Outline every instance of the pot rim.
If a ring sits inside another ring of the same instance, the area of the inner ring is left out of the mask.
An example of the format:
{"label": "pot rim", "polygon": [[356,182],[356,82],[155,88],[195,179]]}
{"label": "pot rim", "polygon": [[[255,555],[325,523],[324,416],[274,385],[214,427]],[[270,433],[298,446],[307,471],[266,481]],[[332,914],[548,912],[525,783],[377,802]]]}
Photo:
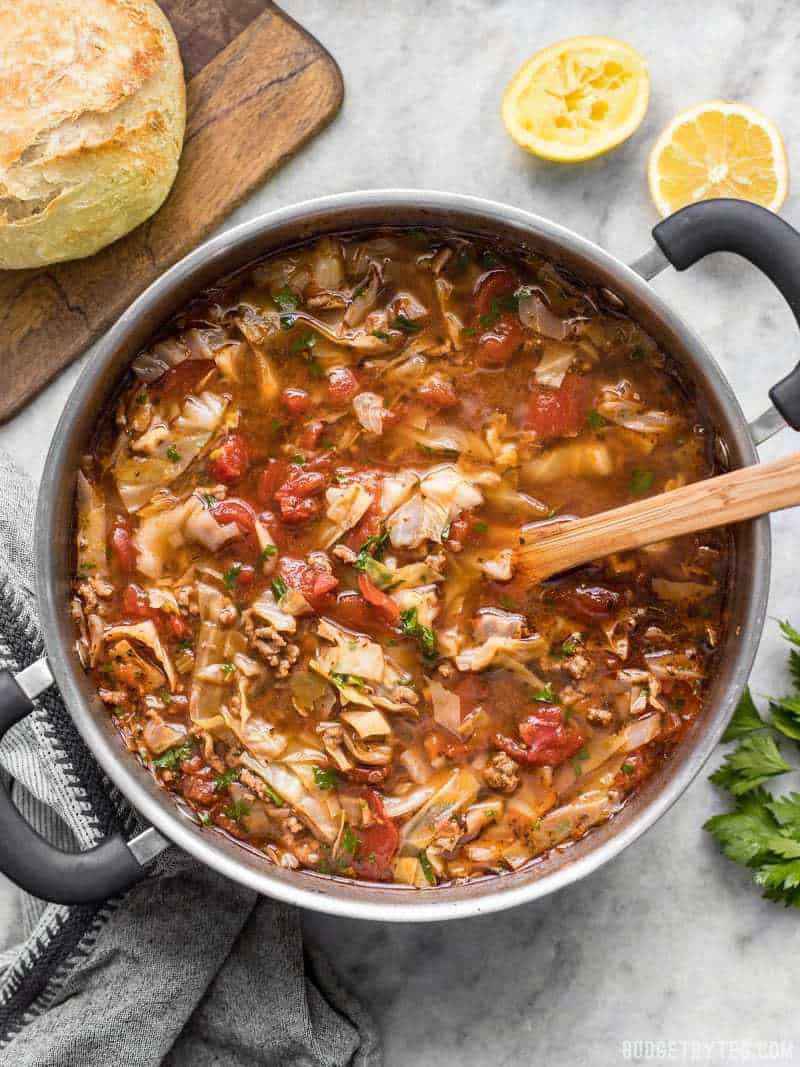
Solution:
{"label": "pot rim", "polygon": [[[78,686],[75,659],[60,631],[65,605],[53,576],[58,545],[56,499],[72,472],[65,459],[79,413],[89,404],[97,405],[91,394],[139,319],[214,263],[234,258],[238,249],[278,228],[314,221],[329,232],[380,226],[380,222],[347,226],[347,212],[432,212],[431,227],[447,228],[447,212],[474,216],[486,227],[513,228],[531,240],[548,242],[616,279],[678,337],[686,353],[702,371],[718,404],[724,409],[742,462],[759,461],[736,395],[705,345],[634,270],[589,240],[538,215],[491,200],[447,192],[409,189],[374,189],[315,198],[257,216],[210,239],[166,271],[139,296],[98,343],[64,407],[49,449],[38,497],[35,550],[40,611],[50,667],[77,729],[107,774],[135,809],[164,836],[225,876],[282,901],[332,915],[382,921],[432,921],[486,914],[534,900],[587,876],[622,851],[665,814],[699,772],[716,745],[751,670],[766,612],[769,576],[770,543],[769,520],[763,517],[749,524],[754,548],[748,572],[739,578],[750,585],[739,624],[734,665],[720,698],[710,707],[692,749],[653,797],[604,840],[554,871],[519,884],[520,871],[481,881],[482,890],[462,899],[452,899],[454,888],[420,889],[361,887],[326,877],[324,889],[307,888],[296,874],[284,880],[267,860],[255,865],[241,846],[223,847],[211,834],[202,834],[180,811],[173,797],[157,786],[157,795],[144,788],[131,756],[121,747],[118,735],[103,728]],[[236,268],[221,266],[217,278]]]}

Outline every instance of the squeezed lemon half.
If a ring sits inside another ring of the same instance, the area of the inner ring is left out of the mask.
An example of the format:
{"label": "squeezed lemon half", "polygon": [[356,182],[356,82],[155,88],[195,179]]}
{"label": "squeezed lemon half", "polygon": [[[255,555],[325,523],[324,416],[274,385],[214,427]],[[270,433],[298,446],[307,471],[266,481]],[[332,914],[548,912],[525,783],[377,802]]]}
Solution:
{"label": "squeezed lemon half", "polygon": [[642,57],[625,43],[607,37],[581,36],[560,41],[537,53],[526,61],[508,85],[502,103],[502,118],[509,133],[521,147],[536,155],[553,161],[572,162],[588,160],[613,148],[628,138],[638,128],[646,112],[649,98],[649,76]]}
{"label": "squeezed lemon half", "polygon": [[702,104],[681,113],[668,124],[654,145],[649,158],[648,179],[651,196],[660,214],[665,216],[691,203],[716,197],[729,197],[751,201],[775,211],[784,203],[788,190],[788,164],[780,132],[767,117],[747,105],[717,100]]}

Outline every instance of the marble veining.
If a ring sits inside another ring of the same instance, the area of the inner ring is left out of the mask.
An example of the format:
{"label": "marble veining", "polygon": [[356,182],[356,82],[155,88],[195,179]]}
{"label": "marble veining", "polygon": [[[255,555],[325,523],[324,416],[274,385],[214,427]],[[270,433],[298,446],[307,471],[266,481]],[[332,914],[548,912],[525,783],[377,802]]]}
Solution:
{"label": "marble veining", "polygon": [[[680,109],[716,97],[744,99],[779,121],[793,167],[800,168],[800,117],[795,90],[800,80],[800,12],[792,2],[659,1],[561,0],[557,5],[519,0],[396,0],[377,4],[372,0],[286,0],[282,5],[328,47],[341,64],[346,85],[345,107],[336,122],[236,212],[232,223],[281,205],[330,192],[367,187],[433,187],[482,195],[534,210],[582,233],[628,261],[646,249],[655,217],[644,177],[648,151],[661,127]],[[324,947],[349,984],[371,1005],[384,1032],[389,1066],[422,1063],[476,1067],[540,1063],[598,1067],[622,1061],[624,1040],[735,1042],[797,1039],[793,1057],[800,1061],[793,962],[800,937],[800,917],[761,900],[743,872],[721,859],[700,826],[720,802],[703,775],[660,823],[609,866],[555,896],[500,915],[442,925],[394,926],[307,916],[307,936]],[[508,78],[529,53],[559,38],[580,33],[606,33],[627,40],[642,51],[651,69],[652,91],[649,113],[636,136],[613,155],[566,169],[527,157],[508,139],[498,117],[499,100]],[[749,418],[766,405],[766,390],[797,360],[800,347],[792,317],[766,281],[746,264],[721,256],[682,275],[667,271],[653,284],[710,346],[732,383]],[[74,366],[0,433],[0,441],[34,477],[39,477],[54,424],[81,366]],[[773,519],[774,555],[770,616],[800,620],[800,571],[796,566],[800,513],[782,513]],[[785,647],[769,622],[752,678],[755,693],[775,692],[785,685]],[[766,460],[798,447],[787,430],[760,450]],[[13,900],[0,898],[0,943],[13,935]],[[800,226],[800,201],[792,194],[782,213]]]}

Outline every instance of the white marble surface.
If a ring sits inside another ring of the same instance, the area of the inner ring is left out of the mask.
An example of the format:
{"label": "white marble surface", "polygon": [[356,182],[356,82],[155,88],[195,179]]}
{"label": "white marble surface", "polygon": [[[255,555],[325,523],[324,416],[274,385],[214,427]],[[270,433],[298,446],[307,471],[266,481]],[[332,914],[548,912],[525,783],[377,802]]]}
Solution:
{"label": "white marble surface", "polygon": [[[627,260],[645,250],[655,217],[644,178],[648,150],[661,126],[678,110],[712,97],[740,98],[764,110],[780,123],[795,172],[800,169],[800,121],[795,88],[800,78],[800,11],[792,2],[660,2],[480,0],[338,0],[286,0],[284,7],[326,44],[342,66],[347,96],[339,119],[236,213],[232,222],[296,200],[358,187],[407,186],[440,188],[485,195],[536,211],[581,232]],[[308,935],[323,944],[350,984],[371,1004],[385,1033],[388,1065],[433,1061],[465,1067],[531,1063],[605,1065],[621,1060],[624,1040],[736,1042],[797,1039],[792,1057],[800,1061],[794,982],[800,917],[763,902],[738,869],[721,859],[700,827],[719,801],[703,776],[665,818],[622,857],[587,880],[547,900],[497,916],[437,926],[394,927],[309,916]],[[507,139],[497,114],[506,80],[528,54],[555,39],[579,33],[606,33],[629,40],[645,55],[652,77],[651,106],[644,125],[632,140],[607,158],[566,170],[528,158]],[[681,277],[670,271],[654,284],[716,352],[751,418],[765,406],[767,388],[797,360],[800,348],[790,314],[764,280],[739,261],[720,257]],[[73,367],[11,423],[0,428],[0,443],[38,478],[55,421],[80,367]],[[771,616],[800,618],[799,513],[775,517]],[[752,678],[756,693],[774,692],[784,686],[784,647],[769,623]],[[717,1062],[737,1056],[731,1045],[698,1052],[675,1050],[671,1062]],[[798,447],[787,430],[761,450],[765,459]],[[0,900],[0,930],[11,936],[14,907],[7,893]],[[800,199],[791,195],[782,213],[800,225]]]}

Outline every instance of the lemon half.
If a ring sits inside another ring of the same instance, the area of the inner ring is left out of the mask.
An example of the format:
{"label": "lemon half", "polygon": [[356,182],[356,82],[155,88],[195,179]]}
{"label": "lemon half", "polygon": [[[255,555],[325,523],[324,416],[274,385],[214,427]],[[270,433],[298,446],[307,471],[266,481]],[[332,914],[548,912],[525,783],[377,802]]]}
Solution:
{"label": "lemon half", "polygon": [[648,180],[651,196],[660,214],[665,216],[691,203],[716,197],[730,197],[751,201],[777,212],[788,193],[788,164],[780,132],[767,117],[747,105],[716,100],[699,105],[680,114],[669,123],[656,142],[651,152],[648,167]]}
{"label": "lemon half", "polygon": [[649,98],[649,77],[642,57],[625,43],[607,37],[581,36],[560,41],[530,57],[515,75],[505,92],[502,105],[502,118],[509,133],[521,147],[540,157],[558,162],[574,162],[588,160],[609,150],[623,142],[638,128],[646,112]]}

